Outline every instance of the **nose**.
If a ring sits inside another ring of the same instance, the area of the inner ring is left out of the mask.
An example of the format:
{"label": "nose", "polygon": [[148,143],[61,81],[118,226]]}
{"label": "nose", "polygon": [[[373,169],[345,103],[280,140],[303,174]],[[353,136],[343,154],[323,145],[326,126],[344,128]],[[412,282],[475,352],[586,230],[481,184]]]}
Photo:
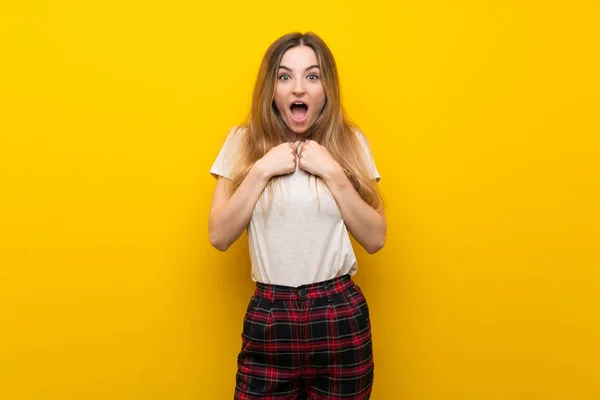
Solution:
{"label": "nose", "polygon": [[295,95],[299,95],[305,93],[305,89],[303,79],[296,79],[294,82],[292,90],[292,93]]}

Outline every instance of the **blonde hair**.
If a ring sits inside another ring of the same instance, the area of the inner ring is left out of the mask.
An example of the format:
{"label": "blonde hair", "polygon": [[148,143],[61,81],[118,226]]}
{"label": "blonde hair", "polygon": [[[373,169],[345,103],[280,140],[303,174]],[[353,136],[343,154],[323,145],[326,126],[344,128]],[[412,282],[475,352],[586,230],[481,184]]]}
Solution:
{"label": "blonde hair", "polygon": [[[310,138],[326,148],[330,154],[339,164],[362,199],[376,209],[383,209],[383,203],[376,182],[370,174],[371,169],[362,146],[361,140],[368,144],[366,139],[355,125],[350,122],[344,111],[341,103],[338,73],[333,55],[323,40],[313,33],[308,32],[303,34],[297,32],[282,36],[269,46],[265,54],[260,66],[253,93],[251,109],[248,122],[237,127],[235,134],[240,135],[238,160],[232,171],[232,179],[228,187],[230,193],[234,193],[247,175],[253,164],[261,158],[272,148],[290,140],[286,135],[286,127],[274,103],[274,96],[279,65],[285,52],[291,48],[299,46],[308,46],[315,52],[320,71],[320,75],[326,97],[326,102],[323,110],[311,128],[304,135]],[[281,177],[273,177],[265,188],[272,202],[275,186]],[[316,182],[322,183],[321,178],[315,176]]]}

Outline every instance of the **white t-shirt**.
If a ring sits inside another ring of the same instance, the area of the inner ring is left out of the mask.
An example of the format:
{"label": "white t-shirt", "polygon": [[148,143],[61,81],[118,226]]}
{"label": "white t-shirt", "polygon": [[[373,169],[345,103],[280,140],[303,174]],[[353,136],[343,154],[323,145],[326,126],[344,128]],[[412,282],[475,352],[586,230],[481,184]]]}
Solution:
{"label": "white t-shirt", "polygon": [[[257,201],[247,229],[252,270],[251,277],[253,281],[258,282],[296,287],[302,285],[328,280],[344,274],[354,275],[357,270],[357,263],[346,226],[336,202],[325,184],[318,185],[318,196],[314,178],[309,180],[310,174],[297,167],[295,172],[282,177],[280,185],[276,185],[273,202],[269,205],[268,201]],[[215,177],[220,176],[231,179],[231,171],[235,164],[240,135],[234,136],[232,129],[209,172]],[[371,169],[370,173],[373,179],[381,179],[365,138],[361,133],[359,137]],[[261,198],[268,193],[265,189]],[[265,211],[269,214],[265,220]]]}

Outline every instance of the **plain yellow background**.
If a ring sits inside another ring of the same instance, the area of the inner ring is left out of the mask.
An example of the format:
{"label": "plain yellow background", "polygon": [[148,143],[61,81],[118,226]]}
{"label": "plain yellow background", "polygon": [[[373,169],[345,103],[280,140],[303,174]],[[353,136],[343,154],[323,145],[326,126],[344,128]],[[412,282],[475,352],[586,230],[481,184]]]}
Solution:
{"label": "plain yellow background", "polygon": [[0,398],[4,400],[146,400],[232,399],[243,314],[253,290],[245,235],[224,254],[210,247],[207,236],[207,218],[215,180],[207,173],[229,128],[246,118],[258,65],[268,45],[281,35],[295,30],[316,32],[330,45],[339,65],[344,103],[350,115],[369,137],[381,176],[389,224],[386,248],[372,256],[355,246],[359,260],[358,282],[368,299],[372,316],[375,363],[374,400],[591,400],[600,398],[600,221],[598,3],[594,1],[328,1],[324,2],[244,1],[32,1],[2,0],[0,7]]}

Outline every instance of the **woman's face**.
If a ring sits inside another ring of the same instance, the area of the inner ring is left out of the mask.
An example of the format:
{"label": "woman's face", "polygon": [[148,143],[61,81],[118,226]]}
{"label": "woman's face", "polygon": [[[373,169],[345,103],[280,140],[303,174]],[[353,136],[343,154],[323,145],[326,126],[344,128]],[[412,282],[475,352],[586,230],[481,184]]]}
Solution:
{"label": "woman's face", "polygon": [[299,46],[288,49],[284,54],[279,66],[275,91],[274,101],[283,121],[290,130],[297,134],[305,133],[314,123],[320,114],[326,102],[326,97],[316,56],[312,48],[305,46]]}

